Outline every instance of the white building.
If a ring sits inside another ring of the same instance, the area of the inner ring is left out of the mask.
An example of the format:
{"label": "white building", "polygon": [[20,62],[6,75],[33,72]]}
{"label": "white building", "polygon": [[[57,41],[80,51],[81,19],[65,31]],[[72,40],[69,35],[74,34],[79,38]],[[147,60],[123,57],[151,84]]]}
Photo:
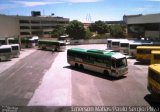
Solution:
{"label": "white building", "polygon": [[54,29],[56,25],[60,25],[65,26],[69,23],[69,19],[68,18],[58,17],[49,16],[45,17],[41,16],[17,16],[0,15],[0,38],[13,37],[19,37],[17,36],[24,37],[33,36],[35,35],[41,37],[51,37],[52,35],[51,33]]}

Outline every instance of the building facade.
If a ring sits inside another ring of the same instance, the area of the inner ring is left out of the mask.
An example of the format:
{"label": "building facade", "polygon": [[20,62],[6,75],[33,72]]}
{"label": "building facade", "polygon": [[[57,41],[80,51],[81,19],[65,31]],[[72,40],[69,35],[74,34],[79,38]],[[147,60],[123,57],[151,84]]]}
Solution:
{"label": "building facade", "polygon": [[123,18],[127,25],[128,35],[129,36],[136,38],[143,37],[149,38],[149,39],[157,41],[158,39],[160,42],[160,14],[151,14],[145,15],[139,14],[141,15],[129,16],[131,15],[127,16],[125,15]]}
{"label": "building facade", "polygon": [[57,25],[61,25],[65,27],[69,22],[69,20],[68,18],[58,17],[46,16],[48,17],[38,16],[16,16],[0,15],[0,38],[13,37],[19,37],[17,36],[24,37],[34,36],[45,37],[53,37],[52,32]]}

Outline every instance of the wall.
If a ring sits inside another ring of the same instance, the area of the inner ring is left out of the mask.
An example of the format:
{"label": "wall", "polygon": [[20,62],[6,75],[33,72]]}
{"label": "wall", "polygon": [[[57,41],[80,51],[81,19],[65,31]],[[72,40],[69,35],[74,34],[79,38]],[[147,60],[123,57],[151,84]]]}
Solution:
{"label": "wall", "polygon": [[10,17],[0,15],[0,38],[8,37],[17,36],[19,35],[19,22],[16,18],[12,17],[8,16]]}

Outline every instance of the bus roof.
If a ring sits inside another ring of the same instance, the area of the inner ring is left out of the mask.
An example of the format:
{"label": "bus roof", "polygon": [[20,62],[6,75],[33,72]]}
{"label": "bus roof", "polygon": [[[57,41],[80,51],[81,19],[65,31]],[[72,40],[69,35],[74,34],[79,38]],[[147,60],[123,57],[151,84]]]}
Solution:
{"label": "bus roof", "polygon": [[12,46],[19,46],[19,44],[9,44]]}
{"label": "bus roof", "polygon": [[62,42],[65,43],[63,41],[55,40],[39,40],[37,41],[41,41],[52,42]]}
{"label": "bus roof", "polygon": [[124,58],[126,56],[120,53],[107,51],[108,50],[103,50],[93,49],[87,50],[79,48],[72,48],[68,50],[70,50],[80,52],[86,53],[90,53],[98,55],[102,55],[100,56],[104,55],[103,56],[113,57],[117,59],[122,58]]}
{"label": "bus roof", "polygon": [[150,53],[155,54],[160,54],[160,51],[156,50],[154,50]]}
{"label": "bus roof", "polygon": [[149,66],[149,68],[159,73],[160,73],[160,64],[153,64]]}
{"label": "bus roof", "polygon": [[138,46],[137,49],[160,49],[160,46]]}
{"label": "bus roof", "polygon": [[1,49],[7,48],[11,48],[11,45],[1,45],[0,48]]}
{"label": "bus roof", "polygon": [[129,45],[143,45],[140,43],[134,42],[130,42]]}

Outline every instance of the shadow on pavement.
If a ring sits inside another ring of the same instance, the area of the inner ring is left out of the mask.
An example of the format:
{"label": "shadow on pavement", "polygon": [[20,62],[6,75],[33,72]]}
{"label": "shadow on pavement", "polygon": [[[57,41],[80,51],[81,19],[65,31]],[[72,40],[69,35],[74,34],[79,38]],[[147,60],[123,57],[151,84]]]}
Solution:
{"label": "shadow on pavement", "polygon": [[147,62],[135,62],[134,65],[149,65],[151,63]]}
{"label": "shadow on pavement", "polygon": [[72,70],[84,73],[90,75],[101,78],[112,81],[114,81],[126,78],[128,76],[122,76],[117,78],[110,76],[105,76],[104,74],[95,72],[89,70],[77,68],[73,66],[64,66],[63,68],[71,69]]}
{"label": "shadow on pavement", "polygon": [[154,108],[154,112],[159,112],[160,110],[160,99],[158,99],[152,96],[151,94],[147,94],[144,98],[149,104],[152,108],[153,110]]}
{"label": "shadow on pavement", "polygon": [[134,59],[135,61],[136,58],[131,56],[126,58],[129,59]]}

